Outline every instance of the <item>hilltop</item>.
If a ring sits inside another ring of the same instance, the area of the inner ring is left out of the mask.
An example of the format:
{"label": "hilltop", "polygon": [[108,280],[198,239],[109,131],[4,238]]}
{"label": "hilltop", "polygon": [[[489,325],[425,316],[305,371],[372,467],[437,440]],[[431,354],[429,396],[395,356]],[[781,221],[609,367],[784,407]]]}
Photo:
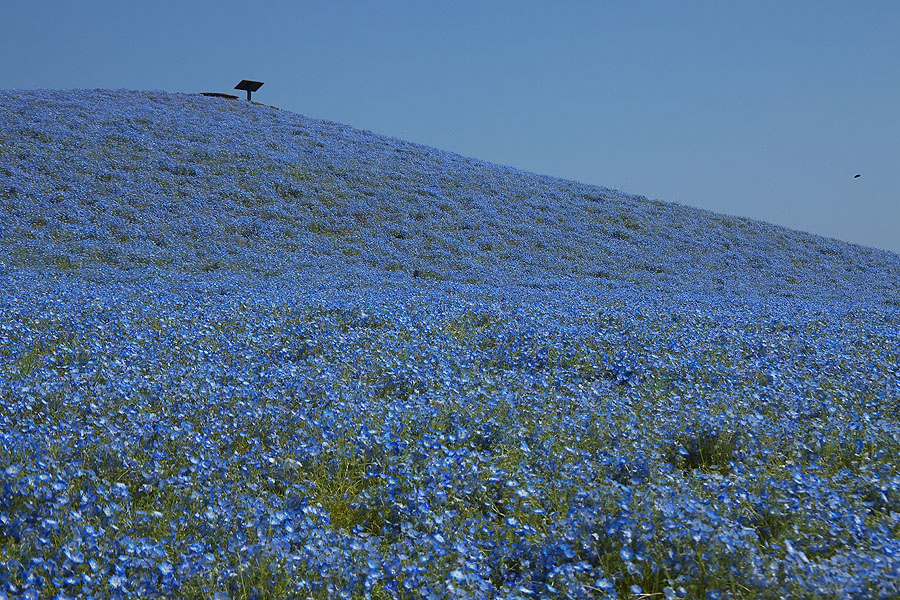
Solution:
{"label": "hilltop", "polygon": [[107,265],[126,269],[151,265],[163,272],[226,272],[277,275],[327,270],[357,281],[419,274],[424,280],[548,289],[606,290],[625,288],[745,297],[789,297],[899,303],[900,256],[755,221],[624,194],[610,189],[529,173],[253,103],[162,92],[79,90],[0,92],[0,196],[4,217],[0,258],[6,264],[71,269]]}

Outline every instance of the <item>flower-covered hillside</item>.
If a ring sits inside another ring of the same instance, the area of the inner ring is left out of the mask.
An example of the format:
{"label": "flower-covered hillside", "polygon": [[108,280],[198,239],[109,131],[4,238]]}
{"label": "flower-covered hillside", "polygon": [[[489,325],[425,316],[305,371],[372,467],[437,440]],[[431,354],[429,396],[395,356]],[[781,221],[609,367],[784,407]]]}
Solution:
{"label": "flower-covered hillside", "polygon": [[900,357],[899,256],[769,226],[508,169],[248,103],[162,92],[0,92],[0,551],[0,600],[7,598],[516,598],[897,598],[900,594]]}
{"label": "flower-covered hillside", "polygon": [[4,206],[3,252],[6,263],[72,268],[103,263],[121,267],[152,264],[164,270],[284,273],[309,267],[380,273],[385,270],[437,279],[477,283],[530,283],[544,286],[639,287],[762,295],[792,294],[900,302],[900,262],[895,254],[854,246],[757,222],[625,195],[615,191],[526,173],[256,104],[180,94],[92,90],[0,92],[0,197]]}

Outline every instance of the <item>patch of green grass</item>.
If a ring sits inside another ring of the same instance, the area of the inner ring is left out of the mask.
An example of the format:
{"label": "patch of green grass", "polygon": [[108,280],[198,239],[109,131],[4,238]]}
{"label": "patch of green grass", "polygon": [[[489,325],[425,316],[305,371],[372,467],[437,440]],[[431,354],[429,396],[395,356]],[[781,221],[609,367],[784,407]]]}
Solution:
{"label": "patch of green grass", "polygon": [[44,356],[51,354],[56,347],[40,339],[37,344],[28,351],[16,361],[17,378],[21,379],[27,376],[33,370],[43,365]]}
{"label": "patch of green grass", "polygon": [[310,221],[306,226],[307,231],[320,235],[340,236],[345,235],[346,231],[342,228],[329,223],[325,223],[320,221]]}

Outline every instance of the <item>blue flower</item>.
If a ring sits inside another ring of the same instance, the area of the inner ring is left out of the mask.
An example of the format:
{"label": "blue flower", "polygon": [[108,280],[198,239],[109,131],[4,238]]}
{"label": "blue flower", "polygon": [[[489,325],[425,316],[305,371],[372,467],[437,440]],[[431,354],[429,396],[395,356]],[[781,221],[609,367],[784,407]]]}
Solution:
{"label": "blue flower", "polygon": [[64,547],[64,554],[68,560],[75,564],[80,564],[84,562],[84,555],[80,552],[74,549],[67,546],[68,547]]}

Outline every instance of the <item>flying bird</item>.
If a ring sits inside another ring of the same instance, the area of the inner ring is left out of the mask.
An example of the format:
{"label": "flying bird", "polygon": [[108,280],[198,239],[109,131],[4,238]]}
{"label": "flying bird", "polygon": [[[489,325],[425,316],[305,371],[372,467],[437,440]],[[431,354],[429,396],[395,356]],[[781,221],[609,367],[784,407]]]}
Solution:
{"label": "flying bird", "polygon": [[857,174],[853,177],[856,178],[860,178],[861,174]]}

